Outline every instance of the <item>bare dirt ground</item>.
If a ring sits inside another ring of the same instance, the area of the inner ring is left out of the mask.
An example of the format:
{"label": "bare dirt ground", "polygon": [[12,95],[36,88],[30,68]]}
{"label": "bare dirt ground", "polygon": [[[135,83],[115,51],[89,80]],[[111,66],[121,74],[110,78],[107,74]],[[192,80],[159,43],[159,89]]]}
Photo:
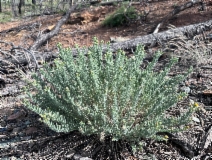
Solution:
{"label": "bare dirt ground", "polygon": [[[146,10],[151,10],[150,14],[148,15],[147,20],[140,23],[133,23],[127,26],[115,27],[116,28],[104,27],[102,26],[102,22],[108,14],[112,13],[118,6],[104,6],[96,7],[92,6],[86,9],[82,9],[77,13],[82,13],[77,16],[76,17],[74,12],[66,24],[62,26],[60,33],[49,41],[42,49],[46,49],[50,50],[56,47],[56,43],[60,42],[66,47],[74,47],[75,43],[81,46],[88,46],[92,43],[92,39],[95,35],[99,40],[103,40],[106,42],[110,41],[111,37],[124,37],[127,39],[152,33],[158,23],[168,14],[174,9],[173,5],[181,5],[185,3],[185,0],[181,0],[176,2],[175,0],[171,1],[154,1],[149,4],[145,9]],[[1,35],[1,39],[6,40],[4,41],[12,42],[17,45],[23,45],[27,46],[31,45],[34,40],[33,37],[44,31],[49,28],[53,27],[57,22],[61,15],[53,15],[44,17],[30,18],[20,21],[15,22],[11,22],[4,24],[0,24],[0,32],[7,29],[27,23],[34,21],[40,21],[42,25],[38,30],[23,30],[19,32],[15,31],[8,33],[5,35]],[[197,11],[200,6],[196,6],[186,10],[179,14],[169,21],[169,23],[177,27],[198,23],[210,20],[211,16],[211,10],[212,6],[207,6],[207,11]],[[143,5],[138,4],[133,6],[139,11],[144,10]],[[90,17],[95,15],[96,19],[91,21]],[[160,30],[167,30],[166,26]],[[86,12],[91,14],[87,16]],[[81,19],[85,19],[84,23]],[[73,21],[73,17],[76,18]]]}
{"label": "bare dirt ground", "polygon": [[[168,141],[163,141],[159,142],[150,140],[140,140],[144,145],[143,150],[138,151],[133,155],[128,146],[124,151],[117,150],[112,153],[94,136],[87,137],[82,135],[76,131],[68,134],[56,133],[39,121],[39,116],[26,109],[20,102],[22,95],[18,91],[14,93],[14,88],[11,86],[12,94],[7,90],[8,94],[1,97],[0,106],[1,104],[0,115],[0,157],[6,159],[68,159],[79,159],[83,157],[90,157],[94,159],[125,159],[129,160],[142,159],[190,159],[194,157],[197,159],[212,159],[212,98],[212,60],[203,56],[201,60],[192,61],[188,58],[184,57],[185,61],[180,61],[171,71],[170,76],[184,72],[191,66],[196,66],[193,72],[179,87],[180,90],[188,92],[188,98],[178,104],[173,112],[178,113],[182,113],[190,103],[198,102],[200,110],[193,115],[191,124],[187,126],[188,130],[170,136]],[[69,20],[61,29],[58,35],[49,40],[46,44],[42,46],[39,50],[53,51],[57,50],[56,44],[59,42],[65,47],[74,47],[76,43],[80,46],[90,46],[94,36],[101,40],[107,42],[114,38],[121,37],[127,40],[139,36],[146,35],[153,32],[158,23],[169,13],[173,10],[173,6],[185,3],[185,0],[166,0],[162,1],[152,1],[146,9],[152,9],[146,20],[141,23],[133,23],[129,25],[112,28],[102,26],[102,22],[108,14],[112,13],[118,6],[92,6],[72,14]],[[0,25],[0,40],[15,43],[13,44],[29,48],[39,34],[49,32],[61,17],[61,15],[48,15],[48,16],[28,18],[24,20],[5,23]],[[199,6],[197,5],[178,14],[168,22],[177,27],[203,22],[211,19],[212,15],[212,7],[207,4],[207,10],[203,11],[199,11]],[[0,82],[1,86],[0,95],[5,95],[4,84],[1,84],[1,78],[7,78],[6,86],[15,85],[20,89],[23,84],[19,82],[20,78],[16,72],[11,72],[8,74],[3,74],[3,70],[1,70]],[[42,24],[39,28],[34,28],[17,31],[12,31],[5,33],[1,32],[14,27],[32,22],[36,22]],[[160,60],[157,67],[163,66],[169,60],[165,59]],[[133,5],[138,10],[143,10],[143,5]],[[166,24],[160,31],[169,29]],[[1,45],[0,49],[6,47]],[[118,153],[121,157],[116,157]]]}

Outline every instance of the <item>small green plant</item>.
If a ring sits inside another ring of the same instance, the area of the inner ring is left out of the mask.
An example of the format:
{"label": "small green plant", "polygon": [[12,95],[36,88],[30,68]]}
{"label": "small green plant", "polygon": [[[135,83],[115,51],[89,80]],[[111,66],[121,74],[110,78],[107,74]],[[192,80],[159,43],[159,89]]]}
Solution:
{"label": "small green plant", "polygon": [[[162,132],[172,132],[179,131],[178,127],[189,122],[190,116],[194,111],[193,107],[188,107],[188,112],[176,117],[167,114],[167,110],[169,109],[187,94],[177,92],[177,85],[187,76],[179,75],[169,79],[167,75],[171,67],[177,60],[173,58],[161,73],[154,72],[153,69],[161,53],[157,53],[154,58],[145,69],[141,69],[140,65],[145,55],[144,47],[138,46],[132,58],[128,58],[123,51],[119,51],[114,55],[108,50],[104,55],[102,45],[94,38],[94,44],[89,48],[89,52],[85,55],[83,50],[78,49],[78,57],[73,57],[70,49],[63,49],[59,44],[60,57],[55,60],[55,67],[51,67],[47,65],[37,73],[33,75],[33,81],[29,82],[29,85],[26,90],[28,97],[24,102],[27,107],[41,116],[43,121],[52,129],[58,132],[68,132],[77,130],[86,135],[97,134],[102,141],[107,136],[112,137],[113,141],[123,140],[131,143],[139,140],[139,138],[149,138],[160,139],[161,137],[155,133]],[[36,94],[31,94],[30,90],[34,90]]]}
{"label": "small green plant", "polygon": [[105,26],[114,27],[128,24],[131,21],[136,20],[138,16],[136,11],[134,7],[125,5],[122,6],[112,14],[110,15],[103,21],[103,25]]}
{"label": "small green plant", "polygon": [[2,21],[2,23],[11,21],[12,15],[10,12],[4,12],[0,13],[0,24]]}

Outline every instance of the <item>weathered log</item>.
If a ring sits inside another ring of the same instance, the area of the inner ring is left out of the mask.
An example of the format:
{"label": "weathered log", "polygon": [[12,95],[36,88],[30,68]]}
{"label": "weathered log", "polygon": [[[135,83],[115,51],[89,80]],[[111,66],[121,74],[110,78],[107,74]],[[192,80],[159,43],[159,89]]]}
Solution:
{"label": "weathered log", "polygon": [[[131,49],[136,47],[138,45],[142,45],[146,47],[150,46],[151,44],[155,44],[159,41],[158,40],[162,43],[164,43],[170,40],[179,36],[192,35],[196,35],[202,33],[203,31],[207,31],[212,29],[212,20],[206,22],[187,26],[174,29],[172,29],[162,32],[159,33],[142,36],[137,37],[137,38],[120,42],[110,44],[110,49],[113,53],[114,52],[120,49],[125,50]],[[49,52],[45,52],[47,53],[35,53],[35,57],[38,61],[39,63],[39,59],[43,61],[48,61],[58,57],[58,52],[53,53]],[[28,64],[28,60],[23,56],[21,57],[17,57],[15,61],[15,59],[11,57],[6,60],[16,65],[19,65]],[[5,62],[5,59],[0,59],[0,65],[7,65],[9,64]],[[74,47],[72,50],[73,55],[75,56],[77,55],[77,51]],[[103,51],[105,52],[107,51],[107,47],[105,44],[103,47]],[[84,49],[84,53],[88,53],[88,49]],[[33,57],[31,56],[30,55],[31,61],[34,61]]]}
{"label": "weathered log", "polygon": [[18,32],[22,30],[33,30],[31,29],[39,27],[39,23],[35,22],[27,24],[26,24],[11,28],[6,30],[0,31],[0,34],[5,34],[9,32],[15,31]]}
{"label": "weathered log", "polygon": [[175,9],[165,16],[165,18],[161,21],[163,22],[159,23],[153,33],[158,33],[160,28],[170,19],[175,15],[186,9],[193,7],[195,4],[199,4],[203,5],[203,4],[202,0],[192,0],[194,1],[190,1],[180,6],[175,7]]}
{"label": "weathered log", "polygon": [[31,45],[30,50],[35,51],[44,43],[49,39],[56,35],[56,33],[57,35],[62,25],[67,21],[70,16],[71,12],[72,12],[76,9],[78,5],[75,5],[70,8],[69,9],[66,13],[58,22],[52,31],[50,32],[39,36],[32,46]]}
{"label": "weathered log", "polygon": [[[3,66],[7,66],[12,64],[12,65],[16,66],[20,65],[21,66],[25,66],[29,64],[29,61],[24,54],[23,55],[11,57],[6,58],[2,59],[0,59],[0,66],[2,66],[2,67],[1,69],[0,67],[0,71],[4,71],[5,74],[7,74],[7,72],[5,68]],[[43,52],[36,52],[35,51],[34,56],[30,55],[29,56],[30,61],[33,62],[34,62],[36,58],[37,63],[40,64],[46,61],[50,61],[56,58],[57,58],[58,54],[58,52],[54,53],[50,52],[41,53]]]}
{"label": "weathered log", "polygon": [[[146,36],[140,36],[133,39],[122,42],[121,42],[110,44],[110,49],[113,53],[114,52],[120,49],[125,50],[131,49],[134,48],[139,45],[142,45],[146,47],[152,45],[153,48],[154,45],[151,44],[157,44],[158,40],[160,43],[164,43],[174,38],[181,36],[189,36],[191,37],[199,34],[203,32],[204,31],[208,31],[212,29],[212,20],[210,20],[203,23],[200,23],[186,26],[168,30],[166,31],[154,34],[144,35]],[[75,55],[77,54],[77,50],[76,49],[72,49],[72,53]],[[103,46],[103,51],[105,52],[107,51],[107,47],[105,46]],[[85,52],[89,51],[87,50],[83,51]]]}

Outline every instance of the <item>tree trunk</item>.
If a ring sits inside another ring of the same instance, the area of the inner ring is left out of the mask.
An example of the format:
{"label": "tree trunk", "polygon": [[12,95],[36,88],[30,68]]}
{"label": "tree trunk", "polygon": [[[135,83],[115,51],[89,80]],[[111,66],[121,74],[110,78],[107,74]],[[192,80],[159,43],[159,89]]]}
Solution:
{"label": "tree trunk", "polygon": [[2,11],[2,7],[1,0],[0,1],[0,14]]}
{"label": "tree trunk", "polygon": [[24,2],[24,0],[19,0],[19,4],[18,7],[19,11],[19,15],[23,14],[22,13],[21,8],[22,10],[22,6]]}
{"label": "tree trunk", "polygon": [[73,0],[69,0],[69,6],[70,8],[73,4]]}
{"label": "tree trunk", "polygon": [[36,5],[36,0],[32,0],[32,4]]}
{"label": "tree trunk", "polygon": [[11,8],[13,17],[17,17],[18,15],[16,10],[15,1],[16,0],[11,0]]}
{"label": "tree trunk", "polygon": [[35,9],[36,1],[37,0],[32,0],[32,9],[34,10]]}

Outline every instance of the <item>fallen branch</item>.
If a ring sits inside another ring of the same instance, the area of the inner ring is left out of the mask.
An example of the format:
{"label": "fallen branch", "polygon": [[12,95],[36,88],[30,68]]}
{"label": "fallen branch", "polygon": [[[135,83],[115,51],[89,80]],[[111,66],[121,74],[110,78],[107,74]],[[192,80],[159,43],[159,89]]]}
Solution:
{"label": "fallen branch", "polygon": [[0,34],[6,34],[6,33],[14,31],[19,32],[22,30],[33,30],[31,29],[39,27],[40,24],[36,22],[34,23],[35,22],[27,24],[26,24],[19,26],[11,28],[6,30],[0,31]]}
{"label": "fallen branch", "polygon": [[212,66],[202,66],[201,69],[212,69]]}
{"label": "fallen branch", "polygon": [[[155,44],[159,41],[161,42],[159,43],[164,43],[170,40],[179,36],[192,35],[197,35],[203,32],[203,31],[207,31],[212,29],[212,20],[206,22],[187,26],[174,29],[172,29],[162,32],[159,33],[142,36],[137,37],[137,38],[120,42],[110,44],[110,51],[115,52],[120,49],[124,50],[128,50],[134,48],[139,45],[144,45],[142,46],[147,47],[151,46],[151,44]],[[49,61],[54,59],[58,57],[59,52],[51,53],[53,52],[48,52],[40,53],[38,52],[34,54],[36,59],[39,64],[40,59],[45,62],[45,61]],[[25,65],[29,63],[27,59],[23,56],[18,56],[20,57],[16,57],[17,60],[11,57],[6,59],[8,61],[15,64],[16,65],[21,65],[25,64]],[[0,59],[0,64],[4,66],[9,64],[4,62],[5,59]],[[73,48],[72,51],[73,56],[77,56],[77,49]],[[108,48],[105,44],[103,47],[103,52],[107,52]],[[86,49],[82,49],[86,55],[89,49],[85,48]],[[34,61],[33,57],[31,55],[29,60]]]}
{"label": "fallen branch", "polygon": [[[143,36],[135,37],[137,38],[121,42],[110,44],[110,51],[114,52],[120,49],[123,50],[128,50],[134,48],[139,45],[144,45],[142,46],[146,47],[150,46],[153,47],[155,46],[151,44],[157,44],[157,42],[164,43],[174,38],[181,36],[189,36],[191,37],[199,34],[205,31],[208,31],[212,29],[212,20],[210,20],[203,23],[200,23],[186,26],[168,30],[166,31],[154,34],[151,34]],[[73,56],[77,54],[77,50],[76,49],[72,49]],[[106,46],[103,46],[103,52],[105,52],[108,50]],[[88,49],[85,49],[84,52],[87,53]]]}
{"label": "fallen branch", "polygon": [[195,155],[195,151],[193,146],[181,140],[176,136],[168,132],[159,132],[156,134],[164,136],[167,135],[168,137],[168,141],[175,145],[184,153],[186,157],[193,158]]}
{"label": "fallen branch", "polygon": [[58,22],[52,31],[50,32],[39,36],[35,42],[30,48],[31,51],[35,51],[44,43],[51,38],[57,34],[58,34],[59,31],[62,25],[67,21],[70,16],[71,12],[73,12],[77,7],[77,5],[75,5],[70,8],[69,9],[66,13]]}
{"label": "fallen branch", "polygon": [[206,149],[211,145],[212,141],[212,127],[211,125],[208,131],[204,137],[201,149],[204,150],[202,149]]}
{"label": "fallen branch", "polygon": [[159,23],[153,33],[158,33],[160,28],[171,18],[175,15],[182,11],[184,11],[184,10],[192,7],[196,4],[199,4],[199,2],[202,6],[203,4],[202,0],[193,0],[191,1],[190,1],[182,5],[183,6],[178,6],[163,19],[162,22]]}
{"label": "fallen branch", "polygon": [[[21,50],[25,51],[23,52],[28,54],[24,54],[23,54],[27,60],[27,57],[29,62],[31,58],[28,58],[30,57],[26,55],[30,54],[32,56],[33,60],[34,61],[36,65],[36,69],[38,69],[38,63],[36,58],[35,57],[33,52],[22,47],[18,46],[16,46],[11,42],[0,41],[0,44],[10,45],[11,46],[11,50],[10,48],[9,52],[7,52],[3,50],[2,51],[0,47],[0,53],[3,53],[4,54],[6,58],[2,59],[0,59],[0,63],[1,65],[5,63],[9,65],[11,64],[14,65],[17,64],[23,64],[21,63],[20,63],[17,57],[17,54],[18,56],[20,52],[21,54],[20,50]],[[14,61],[15,60],[15,62],[13,61],[12,63],[10,62],[12,61],[7,61],[7,57],[12,58],[13,58]],[[11,54],[14,52],[15,52],[15,55]]]}

